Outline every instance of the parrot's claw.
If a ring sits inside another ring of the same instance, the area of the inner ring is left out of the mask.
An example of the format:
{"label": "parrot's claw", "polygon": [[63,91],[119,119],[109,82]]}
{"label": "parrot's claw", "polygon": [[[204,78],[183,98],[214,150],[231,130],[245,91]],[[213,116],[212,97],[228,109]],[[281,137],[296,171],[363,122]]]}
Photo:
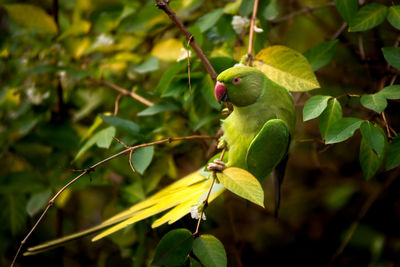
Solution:
{"label": "parrot's claw", "polygon": [[214,163],[209,163],[207,167],[208,170],[211,171],[216,171],[221,172],[225,169],[227,168],[224,162],[218,159],[216,159],[215,158]]}

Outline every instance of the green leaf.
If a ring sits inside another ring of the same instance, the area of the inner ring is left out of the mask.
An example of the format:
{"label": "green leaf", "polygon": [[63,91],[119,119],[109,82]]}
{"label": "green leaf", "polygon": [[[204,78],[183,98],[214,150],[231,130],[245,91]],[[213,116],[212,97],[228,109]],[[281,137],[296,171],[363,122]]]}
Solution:
{"label": "green leaf", "polygon": [[104,148],[108,148],[110,145],[112,141],[116,131],[114,127],[109,127],[107,128],[102,130],[98,132],[89,139],[82,147],[77,154],[74,160],[76,160],[82,156],[84,152],[85,152],[91,147],[95,144],[99,147]]}
{"label": "green leaf", "polygon": [[9,4],[11,5],[6,5],[2,6],[7,10],[7,12],[10,18],[18,24],[26,28],[31,29],[38,30],[43,32],[55,34],[58,31],[57,26],[52,17],[49,15],[42,9],[36,6],[27,4]]}
{"label": "green leaf", "polygon": [[202,95],[205,100],[211,107],[215,109],[220,110],[222,105],[216,100],[214,93],[214,84],[209,75],[205,75],[202,81],[201,92]]}
{"label": "green leaf", "polygon": [[311,65],[313,71],[316,71],[321,68],[328,64],[333,58],[335,54],[336,48],[339,41],[337,40],[331,40],[333,41],[329,41],[321,43],[315,46],[303,53],[303,54],[307,59]]}
{"label": "green leaf", "polygon": [[305,57],[300,53],[294,50],[284,46],[271,46],[260,51],[256,56],[253,62],[253,66],[264,72],[269,79],[291,91],[308,91],[320,87],[320,86],[312,70],[311,66]]}
{"label": "green leaf", "polygon": [[176,75],[186,67],[187,63],[188,62],[184,60],[176,63],[175,63],[164,72],[156,87],[156,92],[161,92],[165,90],[170,84]]}
{"label": "green leaf", "polygon": [[225,250],[223,245],[218,239],[211,235],[202,235],[195,239],[193,245],[193,252],[195,255],[205,267],[222,267],[227,266],[227,259]]}
{"label": "green leaf", "polygon": [[250,173],[242,169],[234,167],[231,167],[226,169],[222,172],[217,173],[217,176],[222,185],[232,192],[260,206],[264,207],[264,193],[262,188],[258,180]]}
{"label": "green leaf", "polygon": [[387,141],[383,131],[379,125],[374,125],[368,121],[365,121],[361,124],[360,129],[361,133],[366,143],[376,152],[378,156],[382,156],[385,151],[386,143]]}
{"label": "green leaf", "polygon": [[348,24],[357,12],[358,8],[358,0],[334,0],[336,7],[338,11],[344,20],[345,20]]}
{"label": "green leaf", "polygon": [[328,100],[332,98],[331,96],[317,95],[312,97],[306,102],[306,103],[303,110],[303,121],[307,121],[315,118],[321,115],[321,114],[326,108],[328,104]]}
{"label": "green leaf", "polygon": [[157,57],[151,56],[151,57],[141,64],[137,66],[132,67],[132,69],[133,71],[141,74],[151,72],[159,69],[159,61]]}
{"label": "green leaf", "polygon": [[383,96],[387,99],[400,99],[400,85],[391,85],[393,86],[388,86],[384,88],[376,94],[378,94]]}
{"label": "green leaf", "polygon": [[374,175],[379,169],[382,164],[383,160],[383,155],[379,156],[376,154],[374,150],[370,147],[365,139],[366,138],[362,138],[360,146],[360,151],[359,158],[362,170],[364,175],[367,180],[371,179]]}
{"label": "green leaf", "polygon": [[154,146],[146,146],[148,147],[144,147],[137,149],[133,152],[132,159],[133,166],[137,172],[143,175],[144,172],[150,164],[153,158],[154,152]]}
{"label": "green leaf", "polygon": [[398,70],[400,70],[400,47],[383,47],[382,50],[385,60],[391,65]]}
{"label": "green leaf", "polygon": [[327,134],[330,130],[333,124],[337,121],[342,118],[342,109],[339,101],[335,98],[330,100],[329,100],[327,108],[326,108],[320,116],[318,121],[321,134],[321,136],[325,141],[327,138]]}
{"label": "green leaf", "polygon": [[388,12],[388,8],[386,6],[376,3],[371,3],[361,8],[354,17],[350,20],[349,24],[350,26],[348,31],[353,32],[365,31],[371,29],[380,24],[384,21]]}
{"label": "green leaf", "polygon": [[386,108],[387,104],[386,98],[382,95],[378,94],[368,94],[366,95],[362,95],[360,101],[362,105],[366,108],[370,109],[378,113],[380,113]]}
{"label": "green leaf", "polygon": [[395,5],[397,6],[391,6],[389,9],[388,16],[387,14],[387,19],[391,25],[399,30],[400,30],[400,5]]}
{"label": "green leaf", "polygon": [[396,167],[400,166],[400,135],[399,135],[395,137],[389,146],[386,158],[386,170],[390,170]]}
{"label": "green leaf", "polygon": [[215,9],[200,18],[199,19],[195,24],[195,26],[197,26],[200,28],[201,32],[205,32],[206,31],[215,25],[223,14],[223,8],[218,8],[220,9]]}
{"label": "green leaf", "polygon": [[44,207],[50,199],[51,194],[51,190],[49,189],[44,191],[43,191],[32,195],[29,200],[26,206],[26,212],[32,217]]}
{"label": "green leaf", "polygon": [[342,118],[334,122],[328,132],[326,138],[325,143],[328,144],[343,142],[344,141],[351,137],[354,133],[360,126],[363,121],[357,118],[353,118],[347,117],[349,118]]}
{"label": "green leaf", "polygon": [[113,126],[124,131],[129,134],[135,134],[139,133],[140,129],[138,125],[135,123],[129,120],[123,119],[118,117],[108,116],[102,114],[100,115],[104,122],[105,122],[111,126]]}
{"label": "green leaf", "polygon": [[138,113],[137,112],[137,116],[151,116],[159,113],[178,110],[178,107],[172,104],[164,103],[159,103],[149,107]]}
{"label": "green leaf", "polygon": [[189,230],[185,229],[176,229],[169,232],[163,237],[159,243],[156,248],[155,255],[151,265],[166,266],[181,266],[187,258],[192,248],[193,240],[192,234]]}

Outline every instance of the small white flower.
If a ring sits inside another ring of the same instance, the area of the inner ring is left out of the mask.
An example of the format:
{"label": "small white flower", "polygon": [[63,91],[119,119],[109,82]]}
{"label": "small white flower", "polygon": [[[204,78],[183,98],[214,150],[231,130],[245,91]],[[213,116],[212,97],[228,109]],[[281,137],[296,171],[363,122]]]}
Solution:
{"label": "small white flower", "polygon": [[249,19],[245,17],[237,16],[233,16],[232,22],[232,26],[235,31],[237,34],[241,34],[244,30],[249,24]]}
{"label": "small white flower", "polygon": [[237,63],[233,66],[236,67],[241,66],[245,66],[245,65],[241,63]]}
{"label": "small white flower", "polygon": [[[188,50],[184,48],[181,48],[182,55],[181,53],[180,57],[177,59],[177,63],[178,62],[187,58],[188,52]],[[192,55],[192,53],[189,49],[189,59]]]}
{"label": "small white flower", "polygon": [[255,24],[254,27],[254,31],[257,33],[262,33],[263,31],[263,29],[262,28],[258,28]]}
{"label": "small white flower", "polygon": [[102,33],[97,38],[93,46],[96,47],[104,47],[112,45],[114,42],[114,40],[110,37]]}
{"label": "small white flower", "polygon": [[[201,212],[199,210],[199,205],[195,205],[190,208],[191,217],[194,219],[198,220],[200,218],[201,214]],[[206,217],[203,211],[202,216],[202,220],[206,220]]]}

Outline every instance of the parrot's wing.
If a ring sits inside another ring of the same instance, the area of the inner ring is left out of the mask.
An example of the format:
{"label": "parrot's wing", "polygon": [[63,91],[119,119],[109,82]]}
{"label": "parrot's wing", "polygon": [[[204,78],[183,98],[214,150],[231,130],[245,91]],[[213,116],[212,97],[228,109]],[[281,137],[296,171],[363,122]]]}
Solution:
{"label": "parrot's wing", "polygon": [[[157,214],[170,209],[166,214],[154,222],[152,226],[154,228],[166,223],[173,223],[189,213],[191,206],[195,205],[201,202],[210,187],[212,179],[207,179],[207,172],[199,171],[191,174],[181,179],[161,190],[152,196],[136,204],[127,210],[120,213],[105,221],[99,225],[81,232],[58,239],[47,242],[40,245],[28,248],[24,255],[34,255],[59,246],[64,243],[107,229],[92,239],[94,241],[111,234],[129,225]],[[209,203],[224,191],[223,187],[214,186],[209,199]]]}
{"label": "parrot's wing", "polygon": [[266,122],[260,131],[252,141],[248,150],[246,158],[247,166],[249,171],[262,183],[285,156],[287,154],[290,138],[290,134],[285,122],[279,119],[273,119]]}
{"label": "parrot's wing", "polygon": [[268,175],[274,170],[273,175],[273,179],[275,194],[275,208],[274,215],[277,217],[280,204],[280,187],[284,176],[287,160],[287,156],[290,140],[290,134],[288,128],[283,120],[277,119],[273,119],[266,122],[261,130],[253,140],[248,150],[246,159],[249,171],[257,177],[262,183]]}

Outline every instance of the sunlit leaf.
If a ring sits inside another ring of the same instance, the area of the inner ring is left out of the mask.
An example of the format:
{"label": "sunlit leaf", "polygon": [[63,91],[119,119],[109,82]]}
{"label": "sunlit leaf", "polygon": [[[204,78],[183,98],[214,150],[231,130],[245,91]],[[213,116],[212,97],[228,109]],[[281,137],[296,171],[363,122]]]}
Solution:
{"label": "sunlit leaf", "polygon": [[344,19],[348,24],[357,12],[358,6],[358,0],[334,0],[336,7],[343,19]]}
{"label": "sunlit leaf", "polygon": [[179,40],[174,38],[170,38],[156,43],[151,52],[151,55],[160,59],[160,60],[171,61],[175,61],[181,56],[183,52],[182,49],[184,48],[182,44],[181,40]]}
{"label": "sunlit leaf", "polygon": [[378,156],[382,156],[382,155],[385,151],[386,143],[387,141],[383,131],[379,125],[374,125],[368,121],[364,121],[360,126],[360,130],[365,141],[377,154]]}
{"label": "sunlit leaf", "polygon": [[81,148],[77,154],[74,160],[76,160],[82,156],[84,152],[85,152],[91,147],[95,144],[99,147],[104,148],[109,148],[109,145],[110,146],[116,131],[114,127],[109,127],[107,128],[102,130],[98,132],[89,139]]}
{"label": "sunlit leaf", "polygon": [[218,239],[211,235],[202,235],[195,239],[193,245],[193,252],[200,261],[205,267],[222,267],[227,266],[227,259],[225,250],[223,245]]}
{"label": "sunlit leaf", "polygon": [[310,65],[305,57],[300,53],[287,47],[281,46],[271,46],[260,51],[255,57],[255,61],[253,61],[253,66],[264,72],[268,78],[291,91],[308,91],[320,87],[320,86],[314,74]]}
{"label": "sunlit leaf", "polygon": [[250,173],[242,169],[234,167],[226,169],[222,172],[217,173],[217,176],[220,182],[230,191],[260,206],[264,207],[264,193],[262,188],[258,180]]}
{"label": "sunlit leaf", "polygon": [[368,145],[367,141],[363,138],[362,138],[360,146],[360,153],[359,158],[362,170],[364,175],[367,180],[371,179],[379,169],[383,162],[383,155],[379,156],[378,156],[372,148]]}
{"label": "sunlit leaf", "polygon": [[37,6],[26,4],[11,4],[9,5],[5,5],[3,6],[6,10],[11,19],[22,26],[29,29],[34,29],[49,33],[55,34],[58,31],[57,26],[52,17],[45,12],[44,10]]}
{"label": "sunlit leaf", "polygon": [[176,229],[167,233],[161,240],[157,246],[156,249],[154,258],[151,264],[159,266],[180,266],[187,258],[192,248],[193,240],[192,234],[189,230],[185,229]]}
{"label": "sunlit leaf", "polygon": [[335,98],[330,100],[329,100],[327,108],[326,108],[320,116],[318,121],[321,134],[321,137],[325,140],[327,139],[327,135],[330,130],[335,122],[342,118],[342,109],[339,101]]}
{"label": "sunlit leaf", "polygon": [[327,133],[325,143],[328,144],[343,142],[344,141],[351,137],[354,133],[360,126],[363,121],[357,118],[353,118],[347,117],[349,118],[342,118],[334,122]]}
{"label": "sunlit leaf", "polygon": [[361,8],[351,20],[350,19],[349,26],[350,24],[349,31],[354,32],[365,31],[373,28],[377,26],[382,23],[385,19],[389,9],[385,6],[377,3],[371,3]]}
{"label": "sunlit leaf", "polygon": [[333,41],[328,41],[317,45],[315,46],[303,53],[303,55],[307,58],[311,65],[313,71],[316,71],[321,68],[328,64],[333,58],[335,54],[336,49],[338,42],[338,40],[331,40]]}
{"label": "sunlit leaf", "polygon": [[386,98],[382,95],[378,94],[372,94],[368,95],[362,95],[360,101],[363,106],[374,111],[378,113],[380,113],[386,108],[387,104]]}
{"label": "sunlit leaf", "polygon": [[333,97],[330,96],[318,95],[311,97],[306,103],[303,109],[303,121],[307,121],[315,118],[321,115],[322,112],[324,111],[328,104],[328,100]]}
{"label": "sunlit leaf", "polygon": [[215,25],[222,15],[224,11],[223,7],[218,9],[215,9],[203,16],[194,24],[199,27],[202,33],[206,31]]}
{"label": "sunlit leaf", "polygon": [[387,19],[393,27],[398,28],[396,29],[400,30],[400,5],[395,5],[397,6],[391,6],[389,9],[388,16],[387,14]]}
{"label": "sunlit leaf", "polygon": [[398,70],[400,70],[400,47],[383,47],[382,50],[384,57],[388,63],[394,67]]}
{"label": "sunlit leaf", "polygon": [[389,146],[387,154],[386,163],[386,170],[390,170],[396,167],[400,166],[400,135],[399,135],[395,137],[392,142]]}
{"label": "sunlit leaf", "polygon": [[153,158],[154,152],[154,146],[148,146],[146,147],[140,148],[135,150],[132,156],[132,162],[135,169],[138,173],[143,174],[144,172],[150,164]]}

